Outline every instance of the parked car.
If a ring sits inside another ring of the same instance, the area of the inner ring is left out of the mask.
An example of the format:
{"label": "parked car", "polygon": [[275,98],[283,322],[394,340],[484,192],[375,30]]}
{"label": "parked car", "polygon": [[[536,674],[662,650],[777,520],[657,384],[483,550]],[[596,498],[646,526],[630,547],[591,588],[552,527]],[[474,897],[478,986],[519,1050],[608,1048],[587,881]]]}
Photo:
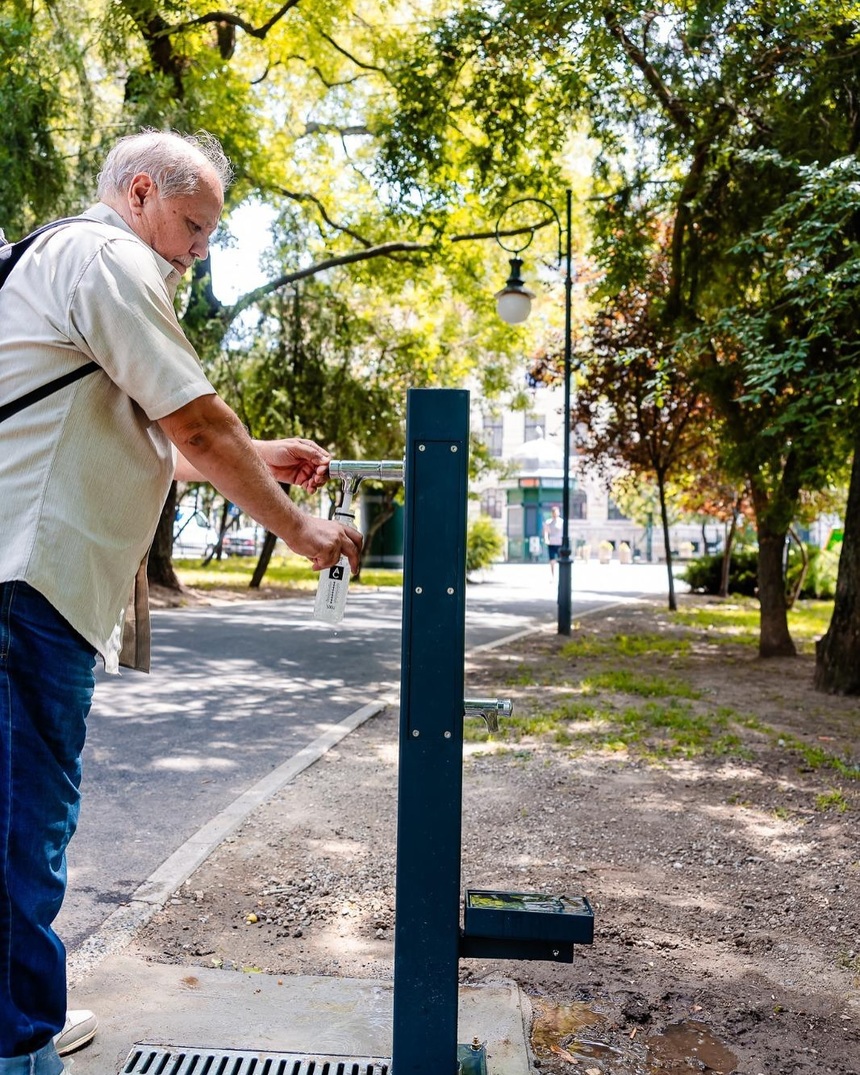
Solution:
{"label": "parked car", "polygon": [[177,558],[205,558],[214,548],[217,542],[217,531],[212,527],[204,514],[198,510],[185,514],[179,514],[174,524],[173,547],[173,555]]}
{"label": "parked car", "polygon": [[234,530],[228,530],[224,535],[222,543],[222,551],[225,556],[244,556],[251,557],[257,555],[261,543],[257,537],[257,530],[251,527]]}

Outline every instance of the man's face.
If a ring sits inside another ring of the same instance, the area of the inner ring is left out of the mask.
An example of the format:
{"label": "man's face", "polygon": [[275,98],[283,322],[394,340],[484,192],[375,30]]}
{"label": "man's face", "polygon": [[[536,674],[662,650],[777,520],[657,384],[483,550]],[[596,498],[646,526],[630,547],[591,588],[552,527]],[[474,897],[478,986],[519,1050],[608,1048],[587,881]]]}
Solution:
{"label": "man's face", "polygon": [[179,272],[184,275],[196,259],[207,257],[210,237],[217,227],[223,206],[223,199],[220,184],[214,173],[207,169],[202,172],[199,190],[194,194],[164,198],[148,175],[142,174],[133,180],[129,193],[129,199],[134,219],[132,226],[136,233]]}

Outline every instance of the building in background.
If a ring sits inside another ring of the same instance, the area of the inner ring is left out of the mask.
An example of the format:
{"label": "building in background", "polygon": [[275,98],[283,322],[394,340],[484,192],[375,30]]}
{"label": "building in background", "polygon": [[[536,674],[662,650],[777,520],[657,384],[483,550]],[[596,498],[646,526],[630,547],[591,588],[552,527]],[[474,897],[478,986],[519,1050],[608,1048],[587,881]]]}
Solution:
{"label": "building in background", "polygon": [[[473,510],[491,517],[506,540],[506,559],[510,562],[528,562],[548,559],[543,540],[543,525],[555,504],[561,509],[563,498],[563,390],[541,387],[532,390],[528,411],[506,409],[494,413],[482,399],[473,399],[472,432],[483,440],[499,468],[497,473],[488,474],[472,488],[477,502]],[[569,532],[572,556],[600,558],[602,545],[604,554],[616,555],[625,544],[633,560],[656,561],[664,560],[664,543],[659,518],[655,517],[651,525],[626,518],[612,500],[606,481],[587,469],[571,441],[571,466]],[[704,540],[700,524],[686,523],[670,527],[673,555],[686,557],[703,553]],[[723,528],[716,523],[707,526],[707,543],[710,549],[719,544]]]}

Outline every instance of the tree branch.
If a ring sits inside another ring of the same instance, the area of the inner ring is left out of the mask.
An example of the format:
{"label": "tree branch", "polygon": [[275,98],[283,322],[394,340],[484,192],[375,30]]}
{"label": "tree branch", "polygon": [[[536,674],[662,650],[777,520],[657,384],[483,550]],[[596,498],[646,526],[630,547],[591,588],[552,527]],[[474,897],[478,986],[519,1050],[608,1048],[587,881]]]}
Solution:
{"label": "tree branch", "polygon": [[[321,201],[315,195],[280,190],[285,196],[300,201],[311,201],[318,207],[325,220],[333,227],[352,237],[363,245],[364,249],[333,256],[294,271],[282,274],[242,296],[232,305],[221,304],[209,288],[206,293],[211,315],[227,326],[244,311],[269,295],[290,284],[340,266],[356,263],[378,257],[394,257],[398,254],[427,254],[439,248],[439,242],[423,243],[404,241],[393,241],[372,246],[361,235],[331,221]],[[447,241],[456,242],[473,240],[477,241],[497,238],[494,230],[453,236]],[[498,233],[502,235],[521,234],[555,222],[550,218],[537,224]]]}
{"label": "tree branch", "polygon": [[298,202],[310,202],[316,206],[325,222],[334,229],[353,238],[366,249],[372,247],[372,243],[347,226],[338,224],[331,219],[321,199],[311,193],[290,191],[283,188],[276,188],[282,196]]}
{"label": "tree branch", "polygon": [[369,136],[372,132],[364,125],[358,125],[342,127],[329,123],[321,123],[313,121],[308,121],[305,126],[305,134],[326,133],[337,132],[341,137],[358,136]]}
{"label": "tree branch", "polygon": [[241,29],[249,35],[263,40],[275,24],[292,8],[298,5],[301,0],[285,0],[280,9],[265,23],[258,28],[234,13],[223,11],[215,11],[175,25],[166,27],[153,36],[166,37],[193,27],[213,23],[226,23]]}
{"label": "tree branch", "polygon": [[677,127],[686,134],[693,133],[694,125],[690,116],[680,101],[665,84],[656,69],[647,58],[644,50],[640,49],[627,34],[621,25],[617,12],[605,8],[604,19],[609,30],[621,44],[628,57],[641,72],[664,106]]}
{"label": "tree branch", "polygon": [[358,262],[382,256],[391,257],[398,253],[429,253],[436,245],[395,241],[382,244],[362,250],[334,256],[292,272],[282,274],[256,289],[244,295],[234,305],[222,307],[222,318],[228,323],[250,306],[283,287],[302,279],[309,277],[339,266]]}
{"label": "tree branch", "polygon": [[329,81],[323,74],[321,68],[300,54],[291,54],[284,59],[283,63],[285,66],[288,61],[297,61],[303,64],[316,75],[326,89],[331,89],[353,84],[355,82],[368,76],[357,74],[352,77],[333,81]]}
{"label": "tree branch", "polygon": [[332,37],[324,32],[318,30],[321,37],[331,45],[334,49],[361,69],[371,71],[375,71],[382,74],[386,74],[385,69],[381,67],[361,61],[336,42]]}

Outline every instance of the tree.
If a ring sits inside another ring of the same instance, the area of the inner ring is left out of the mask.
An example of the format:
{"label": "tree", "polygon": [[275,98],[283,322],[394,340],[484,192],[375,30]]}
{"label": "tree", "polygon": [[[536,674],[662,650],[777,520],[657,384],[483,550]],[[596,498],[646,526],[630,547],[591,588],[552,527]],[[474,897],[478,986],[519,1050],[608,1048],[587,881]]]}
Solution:
{"label": "tree", "polygon": [[[656,481],[668,576],[668,608],[675,610],[676,606],[669,525],[668,486],[671,478],[683,472],[707,435],[705,422],[706,409],[691,366],[682,363],[680,355],[669,346],[658,321],[651,296],[660,291],[658,286],[642,287],[638,284],[619,293],[611,307],[599,313],[594,319],[591,346],[581,359],[577,388],[571,414],[580,452],[596,465]],[[655,274],[665,270],[665,260],[654,267]]]}
{"label": "tree", "polygon": [[[802,416],[795,405],[795,382],[774,380],[770,393],[751,393],[766,349],[771,356],[793,351],[804,328],[780,308],[780,298],[765,286],[765,265],[743,243],[798,186],[795,169],[772,165],[774,149],[801,163],[813,151],[833,156],[851,136],[850,128],[837,122],[824,140],[820,129],[822,109],[831,109],[854,77],[847,61],[846,36],[815,14],[777,11],[773,19],[763,14],[761,28],[734,22],[734,6],[726,4],[664,28],[669,36],[657,37],[658,16],[631,17],[609,10],[605,21],[631,68],[641,76],[639,91],[626,97],[642,96],[650,118],[641,125],[662,147],[661,167],[669,182],[659,190],[648,166],[635,168],[629,193],[633,207],[623,214],[641,237],[648,216],[671,205],[670,275],[662,295],[664,328],[689,347],[699,343],[703,385],[720,420],[725,464],[749,485],[758,527],[761,616],[760,654],[764,656],[794,653],[787,623],[784,572],[785,542],[804,489],[816,489],[832,465],[834,443],[809,408]],[[767,326],[767,335],[757,340],[743,328],[748,319]],[[603,234],[618,226],[616,206],[612,204]],[[822,64],[818,44],[826,40],[831,64]],[[798,137],[802,127],[815,149]],[[677,181],[667,171],[674,164]]]}
{"label": "tree", "polygon": [[768,256],[763,278],[783,319],[796,326],[791,347],[772,348],[773,336],[763,318],[738,319],[759,355],[750,392],[754,400],[765,399],[777,392],[781,383],[804,386],[790,395],[784,418],[793,428],[808,427],[822,448],[821,461],[833,460],[826,485],[836,486],[845,460],[853,457],[834,613],[828,632],[817,647],[815,682],[817,689],[835,693],[860,693],[860,495],[857,428],[860,399],[856,374],[858,358],[858,300],[860,296],[860,257],[857,244],[860,229],[860,166],[854,157],[799,168],[796,189],[748,241]]}
{"label": "tree", "polygon": [[[799,188],[799,169],[815,160],[826,164],[857,148],[857,29],[839,0],[814,6],[742,4],[584,7],[573,15],[568,5],[543,0],[503,2],[488,10],[468,4],[450,10],[418,40],[413,79],[397,85],[403,99],[395,128],[402,142],[386,147],[388,173],[399,178],[409,190],[444,195],[452,176],[451,159],[470,161],[472,182],[484,187],[489,202],[508,192],[499,157],[515,142],[520,151],[542,140],[563,154],[565,118],[573,125],[585,112],[595,150],[592,254],[603,274],[597,297],[601,309],[638,286],[649,295],[654,342],[665,366],[700,370],[699,383],[719,421],[713,433],[724,445],[722,467],[750,488],[759,533],[761,622],[760,653],[765,656],[795,652],[788,628],[783,566],[786,538],[803,493],[825,482],[838,449],[823,420],[815,424],[812,407],[801,417],[794,406],[797,385],[784,378],[768,396],[752,397],[763,360],[794,352],[805,328],[796,317],[783,318],[778,299],[765,285],[764,261],[742,243]],[[522,191],[541,193],[559,181],[556,167],[539,176],[525,167]],[[768,340],[756,342],[744,329],[744,318],[768,323]],[[666,277],[652,273],[655,258],[666,249]],[[767,162],[767,153],[789,163],[787,168]]]}
{"label": "tree", "polygon": [[[839,564],[834,609],[828,630],[816,645],[816,665],[814,683],[816,689],[827,693],[860,695],[860,527],[853,526],[845,529]],[[853,446],[853,463],[845,519],[857,520],[860,516],[860,432]]]}
{"label": "tree", "polygon": [[720,597],[728,597],[731,569],[731,559],[739,525],[745,522],[754,522],[754,514],[746,487],[736,480],[732,481],[725,473],[720,464],[716,445],[710,440],[703,440],[694,456],[688,460],[677,502],[682,511],[714,520],[723,524],[724,530],[720,584],[717,592]]}

